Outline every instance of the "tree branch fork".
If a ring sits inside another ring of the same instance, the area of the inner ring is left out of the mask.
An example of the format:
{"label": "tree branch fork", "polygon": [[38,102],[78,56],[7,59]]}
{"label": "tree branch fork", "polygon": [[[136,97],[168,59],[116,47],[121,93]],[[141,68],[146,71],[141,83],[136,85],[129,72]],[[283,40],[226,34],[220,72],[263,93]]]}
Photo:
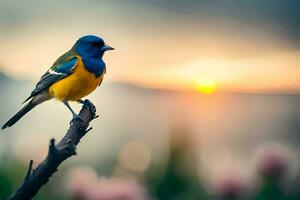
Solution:
{"label": "tree branch fork", "polygon": [[60,164],[71,156],[76,155],[76,148],[81,139],[93,128],[89,127],[89,123],[94,119],[100,117],[96,113],[96,108],[89,100],[85,100],[82,108],[79,113],[80,119],[76,118],[71,121],[69,129],[63,138],[56,144],[54,138],[50,140],[50,143],[48,153],[45,159],[33,170],[33,160],[30,161],[27,173],[21,185],[7,200],[28,200],[33,198],[37,194],[41,187],[47,183],[52,175],[56,172]]}

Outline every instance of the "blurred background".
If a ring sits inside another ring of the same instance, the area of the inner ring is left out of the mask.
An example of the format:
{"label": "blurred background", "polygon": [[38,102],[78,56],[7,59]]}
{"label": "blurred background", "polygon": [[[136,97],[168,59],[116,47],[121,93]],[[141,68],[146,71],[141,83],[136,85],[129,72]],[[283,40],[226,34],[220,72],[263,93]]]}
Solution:
{"label": "blurred background", "polygon": [[[0,0],[0,98],[0,124],[4,122],[22,107],[21,103],[29,94],[40,77],[60,55],[69,50],[78,38],[89,33],[100,36],[117,50],[105,54],[104,59],[107,65],[107,73],[101,87],[88,97],[96,106],[100,117],[92,122],[93,129],[80,143],[77,156],[65,162],[51,180],[39,193],[36,199],[113,200],[180,200],[209,199],[300,200],[300,67],[299,63],[300,53],[300,2],[295,0],[107,0],[70,0],[34,1]],[[15,190],[23,179],[30,159],[37,165],[46,155],[50,138],[60,139],[68,129],[71,116],[63,104],[52,100],[36,108],[13,127],[0,132],[0,199],[4,199]],[[74,107],[79,111],[80,106],[74,103]]]}

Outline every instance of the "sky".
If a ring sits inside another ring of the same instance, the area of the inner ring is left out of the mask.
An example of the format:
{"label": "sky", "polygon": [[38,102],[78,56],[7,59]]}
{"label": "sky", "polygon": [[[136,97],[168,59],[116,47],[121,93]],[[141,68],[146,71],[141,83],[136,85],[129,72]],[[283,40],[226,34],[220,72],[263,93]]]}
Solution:
{"label": "sky", "polygon": [[104,57],[107,67],[106,82],[126,82],[145,87],[178,90],[194,90],[202,79],[210,79],[216,81],[219,91],[242,92],[281,92],[292,93],[300,91],[300,66],[299,62],[300,54],[300,22],[300,2],[296,0],[225,0],[116,0],[112,1],[104,0],[72,0],[33,1],[1,0],[0,5],[0,70],[15,78],[36,81],[50,67],[57,57],[69,50],[78,38],[86,34],[93,34],[103,37],[106,42],[117,49],[112,52],[108,52]]}

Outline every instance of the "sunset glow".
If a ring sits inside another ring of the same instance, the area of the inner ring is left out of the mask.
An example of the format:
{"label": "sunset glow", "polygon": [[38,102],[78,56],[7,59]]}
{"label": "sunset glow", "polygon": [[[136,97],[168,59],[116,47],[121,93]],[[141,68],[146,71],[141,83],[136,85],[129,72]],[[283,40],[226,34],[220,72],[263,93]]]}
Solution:
{"label": "sunset glow", "polygon": [[206,77],[207,78],[202,78],[198,81],[197,86],[196,88],[199,93],[206,94],[211,94],[215,92],[216,92],[217,88],[217,81],[215,79]]}
{"label": "sunset glow", "polygon": [[[95,16],[91,18],[80,10],[75,11],[81,13],[80,18],[73,20],[83,25],[78,29],[72,29],[73,25],[68,23],[66,19],[57,15],[58,19],[48,19],[47,26],[56,28],[47,29],[43,20],[21,26],[16,24],[11,28],[4,27],[0,50],[1,56],[0,71],[14,78],[35,81],[48,69],[59,56],[70,49],[78,37],[87,34],[84,30],[104,37],[106,42],[117,48],[113,54],[105,54],[104,59],[108,65],[104,83],[113,82],[124,82],[143,87],[176,90],[195,90],[201,93],[211,93],[215,91],[214,87],[203,89],[203,83],[198,84],[200,77],[213,77],[218,83],[218,91],[229,92],[258,93],[298,93],[300,89],[299,75],[300,71],[299,62],[300,50],[293,46],[294,42],[287,37],[278,37],[274,28],[265,29],[252,23],[243,23],[230,17],[226,18],[202,17],[197,20],[188,15],[183,15],[166,10],[162,11],[146,4],[138,5],[153,18],[145,23],[143,17],[129,14],[124,16],[122,12],[117,12],[122,8],[113,3],[115,14],[111,20],[101,22],[101,28],[96,19],[101,19],[107,16],[105,6],[99,6],[100,12],[94,12]],[[127,31],[134,30],[138,26],[146,28],[132,33]],[[123,23],[128,23],[128,30],[125,29]],[[177,27],[187,31],[178,32]],[[41,18],[32,15],[32,20]],[[120,23],[119,18],[124,18],[124,22]],[[176,20],[180,20],[180,27]]]}

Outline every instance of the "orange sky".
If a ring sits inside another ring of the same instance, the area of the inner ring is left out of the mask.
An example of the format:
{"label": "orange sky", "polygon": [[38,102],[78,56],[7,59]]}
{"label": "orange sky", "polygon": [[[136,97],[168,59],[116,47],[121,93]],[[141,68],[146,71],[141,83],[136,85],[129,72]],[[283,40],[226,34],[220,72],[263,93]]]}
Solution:
{"label": "orange sky", "polygon": [[[300,67],[298,62],[300,55],[300,51],[292,45],[290,41],[278,36],[277,32],[267,30],[253,24],[241,22],[237,20],[216,17],[198,20],[186,15],[179,14],[169,10],[163,10],[144,5],[137,4],[138,9],[144,9],[143,18],[134,18],[128,13],[116,12],[122,7],[111,8],[114,13],[110,14],[110,10],[98,9],[104,12],[90,13],[70,20],[70,16],[65,18],[50,18],[46,22],[33,18],[34,23],[13,27],[7,26],[3,27],[3,36],[0,40],[0,70],[16,78],[36,80],[51,66],[55,59],[70,48],[79,36],[92,33],[103,37],[107,43],[115,47],[117,51],[109,52],[104,57],[107,64],[107,72],[106,81],[124,81],[152,88],[163,88],[179,90],[194,89],[201,78],[209,78],[214,79],[218,82],[219,90],[245,92],[300,91]],[[97,21],[95,16],[101,19],[109,16],[109,20]]]}

